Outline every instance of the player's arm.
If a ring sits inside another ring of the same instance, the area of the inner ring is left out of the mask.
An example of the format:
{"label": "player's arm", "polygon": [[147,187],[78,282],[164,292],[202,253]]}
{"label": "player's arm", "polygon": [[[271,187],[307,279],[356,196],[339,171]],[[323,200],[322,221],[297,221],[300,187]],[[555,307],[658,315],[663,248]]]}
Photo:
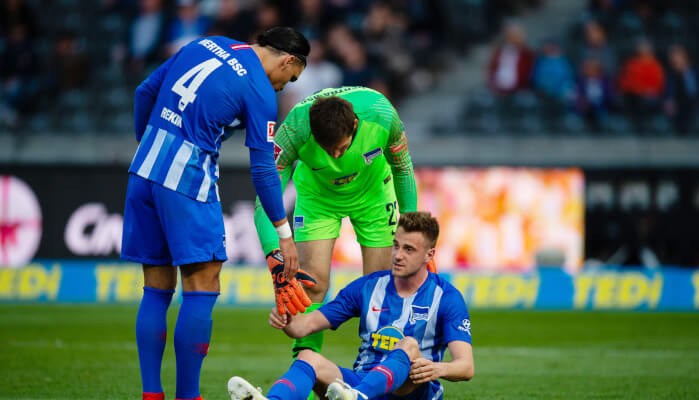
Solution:
{"label": "player's arm", "polygon": [[412,161],[409,153],[405,131],[403,124],[394,108],[389,103],[391,116],[389,140],[384,150],[385,157],[391,167],[395,192],[399,205],[400,212],[403,213],[417,210],[417,192]]}
{"label": "player's arm", "polygon": [[470,317],[463,298],[460,292],[451,286],[444,293],[440,302],[437,318],[441,333],[442,339],[447,345],[452,358],[450,362],[436,362],[423,358],[419,358],[413,361],[409,377],[413,382],[417,384],[441,378],[453,381],[469,380],[473,377],[474,369],[471,341],[471,328]]}
{"label": "player's arm", "polygon": [[272,311],[269,322],[272,327],[283,330],[289,337],[297,339],[302,338],[317,332],[333,327],[324,314],[317,310],[307,314],[300,314],[293,316],[286,314],[279,314],[276,307]]}
{"label": "player's arm", "polygon": [[[294,144],[291,139],[291,130],[285,120],[274,136],[274,143],[276,146],[276,164],[275,177],[280,183],[281,191],[283,192],[291,176],[293,165],[297,158],[297,154]],[[264,211],[259,196],[256,200],[255,209],[254,222],[261,245],[265,254],[268,255],[280,247],[278,238],[272,222],[268,216]]]}
{"label": "player's arm", "polygon": [[279,247],[285,260],[284,275],[287,279],[293,278],[298,270],[298,256],[286,215],[283,203],[281,184],[277,172],[274,157],[274,145],[272,141],[272,135],[267,132],[276,119],[276,101],[272,99],[259,99],[254,98],[247,98],[245,119],[246,123],[246,144],[250,152],[251,177],[262,208],[270,220],[274,234],[279,239]]}
{"label": "player's arm", "polygon": [[409,376],[413,383],[418,384],[438,379],[445,379],[451,381],[463,381],[470,380],[474,375],[474,367],[472,351],[472,347],[470,343],[463,341],[452,341],[448,343],[448,348],[453,360],[446,362],[436,362],[423,358],[419,358],[413,361]]}
{"label": "player's arm", "polygon": [[167,60],[158,68],[136,88],[134,98],[134,123],[136,139],[140,142],[145,131],[148,121],[162,84],[165,77],[172,64],[179,54],[179,52]]}

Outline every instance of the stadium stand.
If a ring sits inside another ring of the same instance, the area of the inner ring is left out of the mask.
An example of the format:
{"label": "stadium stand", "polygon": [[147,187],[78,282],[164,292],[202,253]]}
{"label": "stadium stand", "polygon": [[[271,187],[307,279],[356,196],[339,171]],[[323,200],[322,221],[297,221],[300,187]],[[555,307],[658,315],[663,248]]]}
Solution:
{"label": "stadium stand", "polygon": [[512,1],[462,0],[456,1],[394,0],[377,2],[302,0],[293,2],[245,0],[109,0],[85,3],[74,0],[11,0],[3,2],[0,42],[3,90],[0,106],[0,130],[23,135],[51,131],[99,135],[124,135],[130,132],[131,95],[136,85],[184,42],[197,36],[223,34],[250,41],[261,30],[273,24],[293,25],[327,48],[322,61],[335,65],[342,72],[338,84],[357,84],[377,88],[396,101],[408,95],[429,88],[445,63],[445,54],[487,39],[495,33],[505,13],[516,13],[539,2],[530,0]]}

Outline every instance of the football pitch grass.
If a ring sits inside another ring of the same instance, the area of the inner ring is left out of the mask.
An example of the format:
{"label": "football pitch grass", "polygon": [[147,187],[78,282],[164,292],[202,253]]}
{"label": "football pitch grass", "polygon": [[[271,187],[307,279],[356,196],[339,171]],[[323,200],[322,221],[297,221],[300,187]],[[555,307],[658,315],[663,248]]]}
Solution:
{"label": "football pitch grass", "polygon": [[[473,311],[472,316],[476,374],[472,382],[446,383],[445,399],[699,399],[699,314],[674,313],[500,312]],[[55,305],[6,305],[0,305],[0,399],[140,399],[140,380],[133,326],[137,306]],[[216,307],[212,343],[202,371],[201,388],[205,400],[227,399],[226,384],[229,377],[239,374],[266,391],[274,380],[286,371],[290,363],[290,340],[267,325],[268,310]],[[345,366],[351,366],[358,344],[357,325],[354,321],[327,335],[323,355]],[[174,399],[175,372],[172,334],[178,308],[172,307],[168,313],[169,333],[162,374],[167,399]]]}

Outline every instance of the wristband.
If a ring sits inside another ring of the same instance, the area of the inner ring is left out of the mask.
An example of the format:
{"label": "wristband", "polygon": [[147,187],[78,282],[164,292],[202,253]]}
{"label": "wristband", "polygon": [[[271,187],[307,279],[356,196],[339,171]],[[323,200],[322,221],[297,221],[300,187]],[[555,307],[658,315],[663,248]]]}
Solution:
{"label": "wristband", "polygon": [[288,221],[281,225],[275,228],[275,229],[280,239],[284,239],[292,237],[292,233]]}

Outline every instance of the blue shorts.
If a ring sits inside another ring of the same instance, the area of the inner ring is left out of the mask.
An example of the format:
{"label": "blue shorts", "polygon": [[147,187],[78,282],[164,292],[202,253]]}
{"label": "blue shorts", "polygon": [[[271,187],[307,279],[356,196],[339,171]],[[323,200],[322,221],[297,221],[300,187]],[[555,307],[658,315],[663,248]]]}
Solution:
{"label": "blue shorts", "polygon": [[[374,400],[443,400],[443,386],[437,381],[432,381],[422,385],[412,392],[405,396],[399,396],[388,394],[374,398]],[[360,382],[369,372],[359,372],[338,366],[342,374],[343,381],[352,386],[357,386]]]}
{"label": "blue shorts", "polygon": [[172,265],[176,266],[216,260],[225,261],[226,257],[223,218],[220,202],[201,202],[130,173],[127,191],[124,214],[121,258],[139,263],[155,265]]}

